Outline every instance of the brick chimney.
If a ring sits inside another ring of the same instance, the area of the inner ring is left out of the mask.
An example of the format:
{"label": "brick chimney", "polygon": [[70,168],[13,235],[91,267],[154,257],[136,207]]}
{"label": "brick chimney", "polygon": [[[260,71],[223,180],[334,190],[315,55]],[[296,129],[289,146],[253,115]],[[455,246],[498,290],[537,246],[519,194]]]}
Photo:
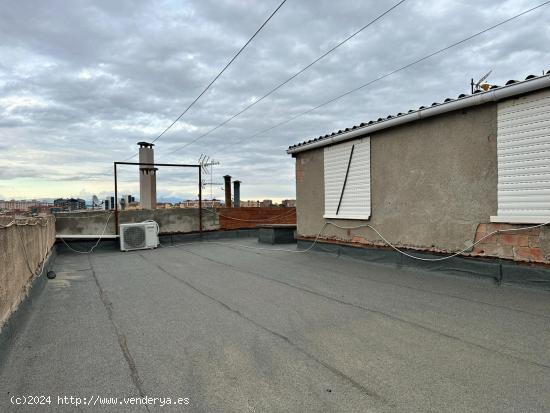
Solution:
{"label": "brick chimney", "polygon": [[233,183],[234,187],[233,196],[233,207],[235,208],[239,208],[240,206],[240,185],[241,181],[237,180],[236,179]]}
{"label": "brick chimney", "polygon": [[224,177],[225,191],[225,207],[231,208],[232,207],[231,184],[231,176],[229,175],[225,175]]}

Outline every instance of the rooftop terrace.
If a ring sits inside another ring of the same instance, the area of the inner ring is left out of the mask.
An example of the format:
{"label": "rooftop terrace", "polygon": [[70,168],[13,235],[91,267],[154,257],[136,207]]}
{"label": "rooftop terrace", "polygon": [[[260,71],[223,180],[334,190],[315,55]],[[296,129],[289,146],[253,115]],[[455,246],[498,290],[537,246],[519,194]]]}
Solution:
{"label": "rooftop terrace", "polygon": [[[254,238],[198,242],[153,250],[126,252],[100,249],[89,255],[61,251],[54,264],[58,278],[49,281],[34,300],[33,311],[9,352],[0,359],[0,411],[25,411],[10,404],[11,395],[71,395],[83,398],[139,396],[189,398],[189,412],[298,411],[450,412],[463,411],[506,412],[550,411],[550,303],[549,292],[510,286],[499,288],[486,280],[438,274],[417,269],[370,263],[316,251],[304,253],[245,248],[259,246]],[[118,405],[109,410],[108,406],[96,406],[97,411],[174,411],[153,406]],[[49,411],[65,411],[54,404]],[[283,249],[297,249],[295,244]]]}

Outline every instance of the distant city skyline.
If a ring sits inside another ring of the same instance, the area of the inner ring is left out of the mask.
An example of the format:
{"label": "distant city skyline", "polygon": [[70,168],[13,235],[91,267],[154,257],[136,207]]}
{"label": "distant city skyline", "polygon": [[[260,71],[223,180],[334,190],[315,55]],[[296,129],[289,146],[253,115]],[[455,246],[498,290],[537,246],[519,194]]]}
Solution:
{"label": "distant city skyline", "polygon": [[[76,196],[55,197],[35,198],[0,198],[0,207],[2,202],[40,202],[53,204],[54,200],[60,198],[81,198],[85,200],[87,205],[92,205],[92,194],[89,198]],[[292,198],[260,198],[254,199],[249,199],[241,200],[241,204],[256,202],[262,203],[261,202],[267,199],[279,204],[289,200],[292,201],[296,201]],[[196,197],[187,198],[175,197],[162,197],[158,199],[158,203],[177,203],[199,199]],[[112,196],[107,195],[102,197],[97,195],[100,202]],[[214,200],[224,202],[223,197],[215,198],[214,196]],[[135,195],[135,202],[139,202],[139,197]],[[205,202],[211,199],[208,197],[202,198]],[[127,194],[121,194],[120,198]],[[247,204],[242,206],[248,206]]]}

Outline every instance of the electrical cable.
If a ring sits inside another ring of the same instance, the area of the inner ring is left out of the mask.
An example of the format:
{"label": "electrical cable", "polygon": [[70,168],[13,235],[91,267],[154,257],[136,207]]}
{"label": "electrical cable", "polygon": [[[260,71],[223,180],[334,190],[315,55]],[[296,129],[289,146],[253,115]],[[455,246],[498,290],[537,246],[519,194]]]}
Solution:
{"label": "electrical cable", "polygon": [[249,220],[232,217],[221,214],[217,211],[206,208],[202,208],[203,211],[209,212],[218,216],[220,216],[227,219],[246,222],[256,222],[260,223],[275,220],[282,217],[288,216],[296,212],[295,209],[293,209],[284,213],[283,214],[268,218],[255,220]]}
{"label": "electrical cable", "polygon": [[[262,250],[276,252],[305,253],[313,249],[321,237],[327,226],[331,225],[340,229],[350,230],[362,228],[368,228],[372,230],[382,239],[385,244],[399,253],[410,258],[422,261],[433,262],[443,261],[455,257],[464,253],[491,236],[501,233],[529,230],[539,228],[550,224],[550,221],[540,224],[516,228],[501,229],[490,232],[464,249],[443,257],[433,258],[426,258],[413,255],[404,251],[386,239],[375,227],[370,224],[362,224],[354,226],[345,226],[339,225],[333,222],[325,222],[312,243],[309,247],[303,250],[293,250],[277,248],[273,248],[255,247],[247,245],[230,243],[231,245],[243,248],[255,250]],[[113,213],[110,213],[106,222],[102,233],[95,245],[88,251],[80,251],[74,249],[61,237],[62,242],[71,250],[77,253],[90,254],[97,246],[104,235],[110,219]],[[211,241],[200,241],[195,242],[175,244],[166,246],[159,243],[160,246],[166,248],[205,243],[219,244],[222,245],[227,243]],[[281,215],[269,219],[273,219],[288,215],[296,211],[293,210]],[[157,235],[159,232],[159,226],[154,220],[147,220],[142,222],[154,222],[157,226]],[[215,211],[203,209],[208,212],[223,216]],[[259,220],[248,220],[236,219],[240,221],[257,222]]]}
{"label": "electrical cable", "polygon": [[[37,222],[33,224],[24,223],[22,224],[17,223],[17,219],[15,219],[7,226],[2,226],[2,228],[6,228],[10,226],[14,225],[19,237],[23,250],[25,258],[26,263],[29,270],[34,277],[40,277],[44,270],[47,262],[48,252],[47,243],[46,245],[46,249],[44,254],[44,258],[39,266],[39,270],[34,271],[32,268],[23,237],[20,231],[20,226],[32,226],[39,225],[43,227],[47,227],[47,219],[42,219],[40,218],[37,220],[45,222],[44,224]],[[54,221],[55,223],[55,216]]]}
{"label": "electrical cable", "polygon": [[330,222],[326,223],[342,229],[355,229],[363,227],[366,227],[371,229],[390,247],[403,255],[416,260],[433,262],[446,260],[462,254],[471,249],[486,239],[496,234],[510,232],[534,229],[545,226],[550,224],[550,221],[532,226],[516,228],[502,229],[496,230],[482,237],[478,240],[472,243],[472,245],[450,255],[444,257],[434,258],[430,258],[418,257],[401,250],[386,239],[376,228],[369,224],[364,224],[352,227],[346,227]]}
{"label": "electrical cable", "polygon": [[237,139],[237,141],[218,146],[217,151],[229,145],[234,145],[244,140],[249,140],[293,121],[305,115],[317,110],[351,94],[380,81],[397,73],[407,69],[459,45],[488,32],[533,11],[549,4],[550,0],[545,2],[504,20],[467,37],[461,40],[442,48],[416,60],[369,81],[359,86],[349,90],[326,101],[316,106],[291,117],[285,120],[251,135]]}
{"label": "electrical cable", "polygon": [[[159,139],[181,119],[197,102],[211,87],[221,76],[260,32],[274,16],[284,4],[288,0],[283,0],[278,6],[262,24],[248,40],[213,79],[202,91],[186,108],[177,118],[154,139],[153,138],[152,143],[156,142]],[[138,154],[136,153],[124,161],[124,162],[129,160],[135,157]]]}
{"label": "electrical cable", "polygon": [[[295,250],[276,248],[255,247],[247,245],[230,243],[229,245],[254,250],[261,250],[277,252],[304,253],[312,250],[319,240],[326,227],[331,225],[341,229],[352,230],[350,229],[368,228],[372,229],[387,245],[399,253],[412,259],[423,261],[432,262],[442,261],[453,258],[466,252],[484,240],[496,234],[508,232],[520,231],[533,229],[545,226],[550,224],[550,221],[537,225],[517,228],[503,229],[495,230],[476,241],[472,245],[450,255],[436,258],[431,258],[419,257],[408,253],[397,247],[389,241],[373,226],[369,224],[363,224],[355,226],[343,226],[330,222],[326,222],[318,233],[313,242],[309,247],[303,250]],[[203,243],[208,243],[224,245],[228,245],[228,243],[209,241],[200,241],[196,242],[177,244],[162,247],[175,247]]]}
{"label": "electrical cable", "polygon": [[[251,220],[241,219],[221,214],[215,210],[206,208],[202,208],[202,210],[211,213],[228,219],[233,220],[248,222],[259,222],[275,220],[279,218],[287,216],[295,213],[295,210],[293,209],[282,214],[268,218],[264,218],[255,220]],[[57,216],[62,219],[88,219],[98,217],[103,217],[105,214],[100,214],[96,215],[88,215],[70,216],[64,215]],[[156,225],[156,221],[150,219],[142,222],[144,223],[149,222],[154,222]],[[6,226],[11,226],[11,223]]]}
{"label": "electrical cable", "polygon": [[167,155],[173,154],[189,146],[199,140],[209,135],[213,132],[222,127],[253,107],[271,95],[294,79],[344,44],[369,27],[406,1],[407,0],[401,0],[353,33],[322,54],[314,60],[288,78],[271,89],[262,96],[250,104],[246,106],[241,110],[213,128],[189,142],[166,154]]}
{"label": "electrical cable", "polygon": [[60,238],[63,243],[72,251],[77,253],[86,254],[91,254],[93,251],[99,244],[101,240],[105,234],[108,224],[113,213],[111,212],[108,216],[104,227],[102,233],[95,244],[93,245],[89,251],[83,251],[77,250],[73,248],[65,241],[63,237]]}
{"label": "electrical cable", "polygon": [[217,80],[225,71],[236,59],[242,52],[252,41],[284,4],[288,0],[283,0],[279,5],[256,31],[253,35],[240,49],[226,65],[206,87],[191,103],[165,130],[152,141],[153,143],[159,139],[191,108]]}

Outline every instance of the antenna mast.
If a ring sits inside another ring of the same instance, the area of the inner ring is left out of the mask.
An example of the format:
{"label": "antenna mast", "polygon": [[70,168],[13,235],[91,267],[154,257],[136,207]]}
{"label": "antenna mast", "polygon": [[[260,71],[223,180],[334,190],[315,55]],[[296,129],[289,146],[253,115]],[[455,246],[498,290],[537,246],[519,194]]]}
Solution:
{"label": "antenna mast", "polygon": [[210,188],[210,199],[213,206],[213,185],[221,185],[218,183],[213,183],[213,166],[220,165],[220,162],[216,161],[212,159],[208,156],[202,153],[199,158],[199,164],[201,165],[202,169],[205,174],[210,176],[210,183],[204,181],[204,180],[200,183],[204,187],[209,184]]}
{"label": "antenna mast", "polygon": [[474,80],[472,77],[471,82],[471,94],[479,90],[486,90],[483,86],[482,84],[489,76],[492,72],[492,69],[483,76],[474,84]]}

